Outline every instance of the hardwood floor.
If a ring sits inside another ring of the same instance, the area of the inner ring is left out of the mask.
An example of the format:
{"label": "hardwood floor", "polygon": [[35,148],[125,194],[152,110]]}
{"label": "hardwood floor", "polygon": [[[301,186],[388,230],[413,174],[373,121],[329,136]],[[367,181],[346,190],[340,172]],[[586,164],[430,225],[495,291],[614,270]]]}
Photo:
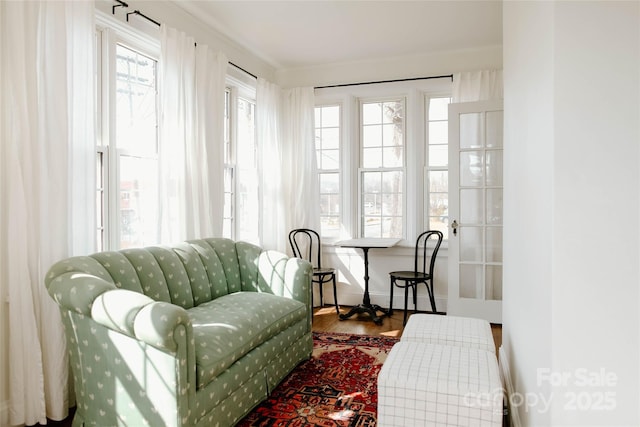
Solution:
{"label": "hardwood floor", "polygon": [[[346,320],[340,320],[337,315],[333,306],[314,308],[314,313],[312,329],[317,332],[335,332],[359,334],[374,335],[381,335],[397,337],[401,336],[403,328],[402,322],[403,318],[403,310],[394,310],[394,314],[390,317],[384,317],[381,325],[377,325],[371,321],[369,316],[362,314]],[[495,325],[491,324],[492,330],[497,355],[501,342],[502,334],[501,325]],[[347,313],[350,307],[341,307],[341,313]]]}

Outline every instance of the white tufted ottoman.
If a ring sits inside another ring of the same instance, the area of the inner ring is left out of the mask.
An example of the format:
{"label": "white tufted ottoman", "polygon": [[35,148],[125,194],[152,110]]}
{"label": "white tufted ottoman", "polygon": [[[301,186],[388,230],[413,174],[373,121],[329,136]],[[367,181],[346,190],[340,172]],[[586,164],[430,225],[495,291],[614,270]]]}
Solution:
{"label": "white tufted ottoman", "polygon": [[406,341],[430,343],[459,346],[470,348],[475,348],[487,350],[495,354],[495,345],[490,324],[486,320],[473,318],[427,314],[413,314],[409,319],[401,337],[401,341]]}
{"label": "white tufted ottoman", "polygon": [[378,377],[378,427],[463,426],[501,427],[502,423],[503,405],[503,393],[499,376],[496,357],[494,353],[482,349],[406,341],[401,341],[393,347],[382,367]]}

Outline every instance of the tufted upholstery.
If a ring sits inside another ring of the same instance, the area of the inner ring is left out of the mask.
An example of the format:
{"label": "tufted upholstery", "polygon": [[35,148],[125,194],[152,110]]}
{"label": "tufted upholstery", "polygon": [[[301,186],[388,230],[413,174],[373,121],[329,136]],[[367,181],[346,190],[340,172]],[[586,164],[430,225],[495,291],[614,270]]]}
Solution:
{"label": "tufted upholstery", "polygon": [[77,407],[73,425],[227,426],[235,424],[255,406],[302,360],[309,358],[312,350],[310,297],[312,268],[306,261],[273,251],[265,251],[255,245],[218,238],[185,242],[170,246],[160,246],[101,253],[62,260],[51,267],[45,281],[48,291],[60,308],[65,329],[75,384]]}

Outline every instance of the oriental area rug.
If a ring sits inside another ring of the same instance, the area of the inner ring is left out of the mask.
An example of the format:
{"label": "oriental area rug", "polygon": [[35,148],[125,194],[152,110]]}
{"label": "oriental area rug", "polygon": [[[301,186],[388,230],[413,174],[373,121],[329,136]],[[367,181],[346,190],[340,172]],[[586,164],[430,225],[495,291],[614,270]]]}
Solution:
{"label": "oriental area rug", "polygon": [[266,427],[338,426],[361,427],[376,427],[377,396],[377,377],[386,356],[398,339],[391,337],[333,333],[313,333],[314,347],[312,358],[298,366],[273,392],[269,398],[250,413],[237,425],[241,427],[257,426]]}

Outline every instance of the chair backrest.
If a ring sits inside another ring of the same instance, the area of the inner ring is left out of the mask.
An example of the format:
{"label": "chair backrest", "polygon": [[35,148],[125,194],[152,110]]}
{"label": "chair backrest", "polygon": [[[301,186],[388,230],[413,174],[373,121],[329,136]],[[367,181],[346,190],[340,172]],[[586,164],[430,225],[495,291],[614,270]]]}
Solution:
{"label": "chair backrest", "polygon": [[304,259],[310,262],[314,267],[321,268],[321,243],[319,234],[312,229],[300,228],[298,229],[293,229],[289,234],[289,240],[293,255],[295,257]]}
{"label": "chair backrest", "polygon": [[[424,232],[419,235],[416,241],[415,251],[414,268],[415,272],[429,273],[432,278],[437,254],[441,245],[443,238],[442,232],[435,230],[430,230]],[[426,270],[426,263],[428,256],[428,242],[431,240],[435,240],[435,245],[430,257],[429,270]]]}

